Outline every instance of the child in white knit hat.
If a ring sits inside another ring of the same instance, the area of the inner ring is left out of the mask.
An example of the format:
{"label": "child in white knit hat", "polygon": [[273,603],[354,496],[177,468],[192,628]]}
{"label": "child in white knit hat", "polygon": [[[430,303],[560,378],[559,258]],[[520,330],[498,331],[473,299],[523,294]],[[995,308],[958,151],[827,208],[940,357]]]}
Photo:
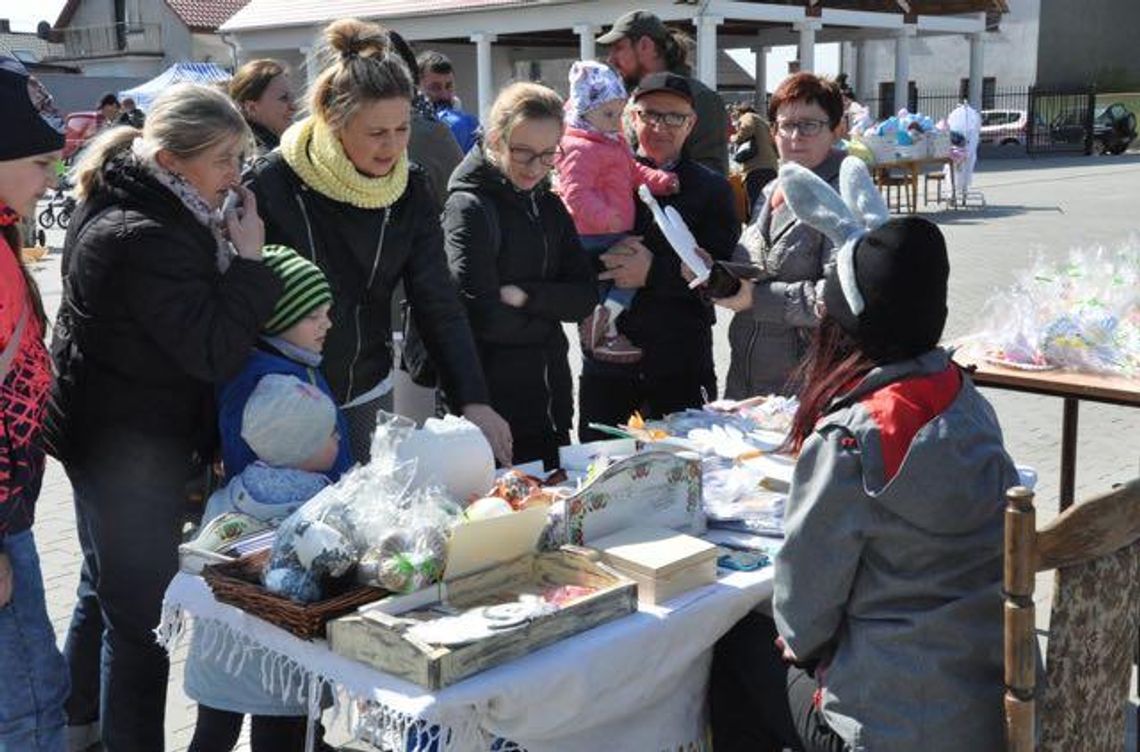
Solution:
{"label": "child in white knit hat", "polygon": [[[241,437],[258,457],[209,498],[202,525],[225,513],[241,513],[272,524],[280,522],[330,483],[329,472],[336,462],[339,449],[336,406],[321,389],[290,374],[268,374],[261,377],[242,410]],[[228,750],[237,742],[244,714],[251,714],[251,739],[253,752],[303,750],[307,707],[294,695],[283,699],[283,683],[276,694],[266,691],[262,684],[262,655],[250,654],[235,674],[226,671],[224,654],[207,654],[205,645],[210,642],[195,632],[185,669],[185,692],[199,703],[198,718],[191,749]],[[301,677],[296,676],[292,686],[300,686]]]}

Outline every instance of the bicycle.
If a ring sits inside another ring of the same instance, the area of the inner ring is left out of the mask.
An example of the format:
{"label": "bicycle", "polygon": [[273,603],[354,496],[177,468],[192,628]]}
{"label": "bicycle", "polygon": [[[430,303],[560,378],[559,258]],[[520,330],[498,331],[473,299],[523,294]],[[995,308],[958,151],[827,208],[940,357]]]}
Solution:
{"label": "bicycle", "polygon": [[76,199],[62,190],[57,188],[47,205],[37,216],[38,223],[45,230],[57,226],[61,229],[67,229],[72,215],[76,206]]}

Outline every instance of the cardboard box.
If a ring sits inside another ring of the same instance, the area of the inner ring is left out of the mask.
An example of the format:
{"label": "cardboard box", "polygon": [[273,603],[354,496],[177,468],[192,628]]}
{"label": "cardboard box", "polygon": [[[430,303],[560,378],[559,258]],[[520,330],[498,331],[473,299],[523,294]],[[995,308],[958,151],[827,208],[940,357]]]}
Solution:
{"label": "cardboard box", "polygon": [[637,583],[639,602],[659,605],[685,592],[714,582],[716,578],[717,547],[707,541],[663,527],[633,527],[593,541],[590,545],[597,550],[605,563]]}

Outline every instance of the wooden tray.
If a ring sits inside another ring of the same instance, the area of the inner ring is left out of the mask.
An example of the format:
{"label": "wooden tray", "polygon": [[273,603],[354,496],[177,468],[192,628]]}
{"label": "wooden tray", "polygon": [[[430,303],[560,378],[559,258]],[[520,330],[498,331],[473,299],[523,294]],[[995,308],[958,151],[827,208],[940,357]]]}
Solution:
{"label": "wooden tray", "polygon": [[[434,691],[474,674],[532,652],[574,634],[636,611],[637,603],[636,584],[595,561],[592,552],[561,551],[541,554],[529,553],[510,562],[439,585],[432,589],[386,600],[328,623],[328,639],[333,651]],[[398,614],[439,603],[462,608],[552,585],[578,585],[598,588],[595,592],[560,608],[557,612],[536,617],[530,623],[463,645],[447,647],[423,643],[406,634],[407,624]]]}
{"label": "wooden tray", "polygon": [[326,624],[332,619],[354,611],[359,606],[379,600],[388,594],[386,590],[358,585],[343,577],[341,586],[333,585],[326,599],[310,604],[301,604],[266,590],[261,584],[260,575],[271,551],[265,550],[228,563],[205,566],[201,573],[218,601],[239,608],[303,639],[310,640],[324,636]]}

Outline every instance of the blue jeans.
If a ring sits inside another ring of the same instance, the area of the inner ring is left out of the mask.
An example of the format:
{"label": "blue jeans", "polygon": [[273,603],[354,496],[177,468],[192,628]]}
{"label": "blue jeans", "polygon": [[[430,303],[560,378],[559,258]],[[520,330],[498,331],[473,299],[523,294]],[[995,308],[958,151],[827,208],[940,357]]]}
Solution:
{"label": "blue jeans", "polygon": [[177,570],[177,553],[189,466],[189,452],[162,439],[123,431],[94,443],[88,456],[65,467],[74,489],[79,536],[84,558],[79,594],[67,640],[67,654],[74,682],[68,708],[71,723],[78,725],[100,718],[104,746],[117,752],[153,752],[164,748],[163,730],[169,659],[152,632],[158,624],[164,590]]}
{"label": "blue jeans", "polygon": [[61,752],[66,749],[64,705],[68,691],[68,677],[65,663],[56,645],[54,632],[46,611],[42,574],[32,532],[28,530],[7,537],[4,546],[13,571],[13,591],[11,601],[0,609],[0,752]]}
{"label": "blue jeans", "polygon": [[[589,235],[580,236],[581,243],[589,258],[595,261],[612,246],[627,235],[622,233],[613,233],[611,234]],[[636,293],[635,289],[618,288],[610,281],[599,282],[599,301],[603,303],[608,300],[615,302],[625,309],[630,307]]]}

